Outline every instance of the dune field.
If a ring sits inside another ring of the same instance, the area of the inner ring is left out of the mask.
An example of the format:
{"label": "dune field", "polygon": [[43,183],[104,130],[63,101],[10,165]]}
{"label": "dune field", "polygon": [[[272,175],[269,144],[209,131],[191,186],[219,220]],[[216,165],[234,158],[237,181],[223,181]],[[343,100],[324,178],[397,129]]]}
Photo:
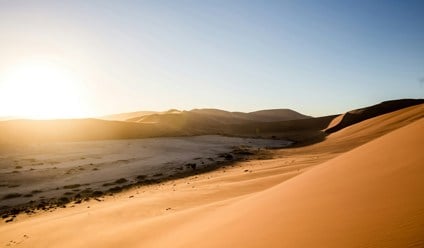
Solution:
{"label": "dune field", "polygon": [[243,161],[227,164],[213,171],[145,186],[136,186],[118,194],[108,195],[79,203],[71,202],[66,207],[48,211],[37,211],[31,215],[19,214],[13,222],[0,224],[0,245],[7,247],[237,247],[424,247],[424,197],[422,193],[424,186],[424,157],[421,151],[424,146],[424,105],[420,104],[380,115],[347,126],[326,136],[324,141],[308,145],[273,150],[273,159]]}

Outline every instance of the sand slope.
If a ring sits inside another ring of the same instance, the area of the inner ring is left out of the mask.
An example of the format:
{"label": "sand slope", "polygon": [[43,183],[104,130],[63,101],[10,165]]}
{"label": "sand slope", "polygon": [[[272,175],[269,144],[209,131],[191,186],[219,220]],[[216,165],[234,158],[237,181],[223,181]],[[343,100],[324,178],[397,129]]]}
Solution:
{"label": "sand slope", "polygon": [[381,115],[412,106],[418,105],[424,103],[424,99],[399,99],[397,100],[386,101],[372,106],[359,109],[353,110],[339,116],[333,120],[325,130],[325,132],[329,133],[333,133],[338,131],[344,128],[368,119]]}
{"label": "sand slope", "polygon": [[382,136],[422,118],[424,118],[424,104],[409,107],[385,114],[354,124],[336,132],[326,136],[325,142],[318,143],[308,147],[304,147],[303,152],[318,151],[322,152],[327,150],[332,153],[337,152],[344,152]]}
{"label": "sand slope", "polygon": [[421,149],[424,145],[424,120],[422,119],[321,165],[305,173],[268,190],[220,209],[215,212],[187,220],[185,216],[180,217],[182,224],[173,227],[172,231],[168,231],[149,242],[152,247],[329,247],[424,247],[424,239],[424,154]]}

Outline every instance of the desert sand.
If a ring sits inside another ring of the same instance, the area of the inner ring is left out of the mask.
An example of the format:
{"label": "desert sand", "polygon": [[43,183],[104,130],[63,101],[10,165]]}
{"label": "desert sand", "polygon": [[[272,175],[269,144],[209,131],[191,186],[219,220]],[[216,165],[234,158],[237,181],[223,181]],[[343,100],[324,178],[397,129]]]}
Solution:
{"label": "desert sand", "polygon": [[254,139],[208,135],[189,137],[163,137],[143,139],[89,141],[81,142],[62,142],[22,145],[0,150],[0,213],[19,206],[23,206],[35,208],[41,203],[48,205],[66,203],[71,200],[82,200],[87,197],[117,192],[134,184],[151,183],[185,176],[207,170],[235,160],[248,159],[269,154],[268,148],[280,148],[288,146],[292,143],[284,140]]}
{"label": "desert sand", "polygon": [[[127,113],[108,116],[101,119],[70,119],[48,120],[34,120],[16,119],[4,121],[0,121],[0,149],[12,145],[33,143],[105,140],[128,139],[134,139],[158,137],[179,137],[183,136],[216,135],[262,138],[276,138],[297,141],[298,137],[305,137],[304,133],[306,129],[314,135],[329,124],[333,117],[315,118],[303,115],[292,110],[286,109],[263,110],[249,113],[231,112],[215,109],[196,109],[189,111],[170,110],[158,113],[144,112]],[[124,119],[131,116],[131,119]]]}
{"label": "desert sand", "polygon": [[301,147],[277,150],[273,159],[238,162],[210,172],[158,184],[134,188],[119,194],[68,206],[51,212],[40,212],[32,216],[19,215],[14,223],[0,223],[0,245],[7,247],[254,247],[424,247],[424,173],[422,149],[424,145],[424,105],[418,105],[368,119],[341,129],[327,136],[324,141]]}

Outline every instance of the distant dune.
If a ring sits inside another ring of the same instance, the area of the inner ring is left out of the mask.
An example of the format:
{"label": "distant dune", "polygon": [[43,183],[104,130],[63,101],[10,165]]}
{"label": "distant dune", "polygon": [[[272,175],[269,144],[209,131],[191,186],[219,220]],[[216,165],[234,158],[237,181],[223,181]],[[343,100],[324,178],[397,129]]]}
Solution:
{"label": "distant dune", "polygon": [[310,144],[324,140],[327,135],[348,126],[385,113],[418,104],[424,100],[396,100],[357,110],[351,111],[341,116],[309,117],[288,109],[263,110],[249,113],[231,112],[215,109],[196,109],[188,111],[171,110],[159,113],[135,112],[107,117],[111,119],[124,118],[133,115],[138,116],[122,121],[112,121],[96,119],[42,120],[12,120],[0,122],[0,145],[9,144],[60,141],[72,141],[143,138],[158,137],[203,135],[221,135],[249,137],[287,139],[293,141],[298,145]]}
{"label": "distant dune", "polygon": [[154,114],[158,112],[152,111],[138,111],[136,112],[132,112],[115,114],[98,117],[97,119],[115,121],[124,121],[128,119],[142,116],[147,115]]}
{"label": "distant dune", "polygon": [[386,101],[372,106],[354,110],[350,111],[335,118],[325,130],[326,133],[332,133],[354,124],[365,120],[374,117],[384,114],[392,112],[400,109],[424,103],[424,99],[401,99],[399,100]]}
{"label": "distant dune", "polygon": [[[0,131],[4,134],[0,138],[0,144],[6,144],[28,142],[74,141],[115,139],[142,138],[172,136],[185,136],[211,134],[251,136],[261,136],[268,131],[281,130],[281,128],[272,128],[273,124],[279,127],[281,120],[294,119],[301,119],[308,120],[312,118],[303,115],[291,110],[268,110],[246,113],[231,112],[213,109],[203,109],[199,110],[185,111],[171,110],[161,113],[141,112],[128,113],[108,116],[101,119],[35,120],[13,120],[0,122]],[[109,120],[124,118],[134,115],[138,115],[126,121],[111,121]],[[234,127],[243,131],[243,133],[235,133]]]}
{"label": "distant dune", "polygon": [[232,112],[216,109],[192,109],[194,110],[186,111],[171,110],[164,112],[148,115],[144,115],[128,119],[126,120],[143,123],[161,123],[163,124],[171,122],[179,123],[183,122],[189,125],[197,125],[200,123],[208,123],[209,125],[226,124],[238,124],[245,123],[249,121],[254,122],[268,122],[292,120],[310,118],[295,111],[288,109],[279,109],[263,110],[249,113],[237,112]]}
{"label": "distant dune", "polygon": [[156,125],[114,121],[107,121],[95,119],[74,119],[68,120],[65,119],[61,120],[13,120],[0,122],[0,131],[2,134],[0,137],[0,144],[26,143],[60,141],[73,141],[96,140],[118,139],[139,138],[158,137],[175,135],[178,136],[185,134],[174,130],[164,129],[163,127]]}
{"label": "distant dune", "polygon": [[288,109],[271,109],[269,110],[264,110],[256,111],[248,113],[248,116],[254,121],[264,121],[269,122],[280,121],[295,120],[302,119],[311,118],[311,116],[307,116],[299,113],[295,111]]}

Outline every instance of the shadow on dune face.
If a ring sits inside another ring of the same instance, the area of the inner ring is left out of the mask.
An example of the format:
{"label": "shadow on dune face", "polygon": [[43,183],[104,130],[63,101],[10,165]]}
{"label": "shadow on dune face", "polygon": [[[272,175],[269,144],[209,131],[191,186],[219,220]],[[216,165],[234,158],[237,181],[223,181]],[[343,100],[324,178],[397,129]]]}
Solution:
{"label": "shadow on dune face", "polygon": [[224,134],[238,136],[261,137],[265,138],[284,139],[290,140],[294,142],[294,146],[303,146],[319,142],[325,140],[326,133],[321,130],[325,129],[336,116],[329,116],[314,118],[276,122],[269,122],[255,123],[248,125],[229,125],[224,128]]}
{"label": "shadow on dune face", "polygon": [[295,143],[314,142],[322,140],[325,135],[321,130],[328,126],[335,116],[326,116],[328,117],[312,118],[298,120],[275,122],[252,122],[240,124],[212,124],[191,122],[185,123],[177,123],[155,124],[108,121],[92,119],[80,120],[55,120],[49,121],[19,120],[0,122],[0,131],[2,135],[0,138],[0,145],[34,143],[76,141],[104,140],[125,139],[134,139],[158,137],[167,137],[209,135],[213,135],[234,136],[256,138],[281,139],[290,140]]}
{"label": "shadow on dune face", "polygon": [[[144,122],[110,121],[95,119],[49,120],[13,120],[0,122],[0,145],[11,144],[34,143],[65,141],[78,141],[124,139],[135,139],[157,137],[212,135],[234,136],[292,140],[296,146],[303,146],[319,142],[325,139],[326,135],[333,133],[346,127],[373,117],[418,104],[424,103],[424,100],[404,99],[385,102],[369,107],[351,111],[343,115],[313,118],[290,112],[290,118],[298,118],[290,120],[277,121],[282,115],[275,119],[270,118],[270,114],[275,112],[264,111],[254,112],[247,115],[242,113],[211,110],[201,112],[195,111],[190,114],[173,113],[147,115],[143,116]],[[265,121],[258,121],[263,117]],[[285,113],[289,110],[279,111]]]}
{"label": "shadow on dune face", "polygon": [[255,137],[260,138],[284,139],[293,141],[295,146],[299,147],[324,141],[327,135],[359,122],[381,115],[412,106],[424,103],[424,99],[401,99],[397,100],[388,101],[368,107],[350,111],[345,114],[314,118],[297,113],[297,112],[285,109],[260,111],[249,113],[230,112],[213,109],[207,109],[187,111],[183,111],[171,110],[166,112],[149,115],[144,115],[138,118],[134,118],[129,120],[141,123],[155,124],[165,130],[173,130],[170,132],[180,133],[187,135],[197,135],[216,134],[230,136]]}
{"label": "shadow on dune face", "polygon": [[398,110],[408,107],[418,105],[424,103],[424,99],[402,99],[398,100],[386,101],[369,107],[353,110],[341,115],[335,119],[325,130],[326,133],[330,134],[338,131],[344,128],[354,124],[371,118]]}
{"label": "shadow on dune face", "polygon": [[325,128],[335,116],[327,116],[329,117],[311,118],[296,120],[272,122],[256,122],[248,121],[238,124],[215,122],[205,122],[201,120],[182,119],[177,122],[170,121],[163,123],[142,123],[98,120],[94,119],[66,120],[16,120],[0,122],[0,131],[2,135],[0,138],[0,144],[40,143],[45,142],[70,141],[105,140],[120,139],[133,139],[158,137],[212,135],[235,136],[280,139],[288,139],[296,142],[300,142],[321,136],[321,130]]}

